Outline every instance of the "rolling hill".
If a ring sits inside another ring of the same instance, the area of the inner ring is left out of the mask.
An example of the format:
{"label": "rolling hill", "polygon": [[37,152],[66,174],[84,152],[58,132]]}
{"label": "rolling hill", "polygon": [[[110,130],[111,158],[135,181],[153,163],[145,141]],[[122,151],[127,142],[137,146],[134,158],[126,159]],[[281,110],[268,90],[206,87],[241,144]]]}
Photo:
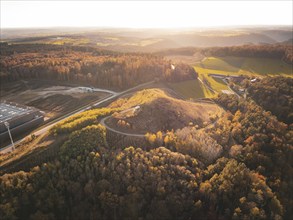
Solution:
{"label": "rolling hill", "polygon": [[136,30],[124,28],[119,29],[103,28],[84,28],[76,29],[66,28],[60,29],[56,28],[48,29],[24,30],[18,29],[3,29],[1,32],[1,39],[6,42],[15,43],[36,43],[74,45],[90,45],[105,49],[128,52],[140,51],[141,52],[152,52],[171,48],[190,47],[217,47],[242,45],[247,44],[272,44],[282,42],[292,38],[292,31],[290,27],[280,27],[276,29],[266,27],[243,28],[209,29],[184,29],[180,30],[170,29],[163,30],[157,29],[140,29]]}

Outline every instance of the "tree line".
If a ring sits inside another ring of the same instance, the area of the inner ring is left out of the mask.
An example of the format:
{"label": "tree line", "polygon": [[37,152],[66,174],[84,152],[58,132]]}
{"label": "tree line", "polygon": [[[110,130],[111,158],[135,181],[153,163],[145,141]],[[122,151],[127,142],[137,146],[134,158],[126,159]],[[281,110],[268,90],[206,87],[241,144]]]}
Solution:
{"label": "tree line", "polygon": [[293,62],[293,50],[291,44],[274,44],[270,45],[245,45],[241,46],[221,47],[199,48],[190,47],[174,49],[168,49],[157,53],[164,56],[169,55],[182,55],[191,56],[196,53],[200,53],[206,56],[217,56],[221,57],[225,56],[248,57],[252,57],[273,58],[283,60],[291,65]]}
{"label": "tree line", "polygon": [[267,77],[260,80],[254,83],[250,83],[247,89],[249,96],[265,109],[271,112],[278,117],[278,119],[288,124],[292,124],[293,122],[293,78],[284,77],[278,76],[280,77]]}
{"label": "tree line", "polygon": [[171,61],[167,60],[162,57],[149,54],[141,54],[135,53],[127,54],[123,54],[107,51],[102,51],[89,47],[73,47],[50,45],[9,45],[2,46],[0,66],[1,70],[0,79],[3,82],[21,79],[46,79],[73,82],[82,82],[90,85],[109,88],[122,89],[128,88],[144,82],[152,81],[154,79],[166,81],[177,81],[197,78],[197,74],[193,68],[185,64],[179,64],[175,66],[171,65]]}

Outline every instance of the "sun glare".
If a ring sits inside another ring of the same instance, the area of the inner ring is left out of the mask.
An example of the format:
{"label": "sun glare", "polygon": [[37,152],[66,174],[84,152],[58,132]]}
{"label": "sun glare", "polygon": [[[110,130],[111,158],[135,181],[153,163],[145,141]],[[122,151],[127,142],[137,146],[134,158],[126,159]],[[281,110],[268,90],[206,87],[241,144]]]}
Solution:
{"label": "sun glare", "polygon": [[39,2],[33,1],[1,1],[1,28],[18,27],[56,27],[60,26],[77,27],[119,27],[142,28],[174,28],[224,26],[247,25],[292,25],[292,1],[261,1],[198,1],[194,2],[190,1],[144,1],[140,2],[128,1],[97,1],[73,1],[68,4],[68,1],[43,1]]}

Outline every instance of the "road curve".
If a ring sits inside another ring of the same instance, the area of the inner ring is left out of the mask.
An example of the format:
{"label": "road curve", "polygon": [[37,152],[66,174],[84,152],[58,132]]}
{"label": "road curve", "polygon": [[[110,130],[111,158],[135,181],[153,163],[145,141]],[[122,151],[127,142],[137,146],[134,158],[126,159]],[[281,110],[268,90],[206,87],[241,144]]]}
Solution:
{"label": "road curve", "polygon": [[[120,96],[137,89],[151,84],[155,82],[156,81],[149,81],[151,82],[144,83],[131,88],[121,92],[116,92],[104,89],[101,89],[95,88],[96,91],[105,92],[112,94],[106,97],[94,104],[88,104],[85,106],[73,111],[73,112],[66,114],[47,125],[46,127],[37,129],[37,130],[23,138],[15,142],[14,144],[17,145],[19,144],[32,135],[36,135],[37,136],[42,134],[46,132],[55,125],[60,122],[76,114],[83,112],[92,108],[93,107],[97,107],[102,104],[112,99],[117,98]],[[12,151],[12,144],[9,145],[0,149],[0,154],[2,154],[7,153]],[[110,127],[109,130],[111,130]]]}
{"label": "road curve", "polygon": [[[87,105],[64,115],[57,119],[53,121],[49,124],[43,128],[39,128],[35,131],[21,139],[13,143],[16,145],[20,144],[22,142],[26,139],[30,137],[32,135],[38,136],[46,132],[50,129],[55,125],[60,122],[68,118],[69,117],[82,112],[90,109],[92,105],[93,104],[87,104]],[[103,103],[117,96],[114,95],[109,95],[93,105],[98,105]],[[0,154],[3,154],[11,151],[12,149],[12,144],[9,145],[0,149]]]}
{"label": "road curve", "polygon": [[219,93],[205,83],[199,78],[201,77],[198,77],[198,79],[200,83],[211,91],[217,94]]}
{"label": "road curve", "polygon": [[119,134],[127,136],[136,137],[141,137],[139,138],[145,137],[145,134],[144,134],[128,133],[119,131],[108,126],[108,125],[104,122],[112,116],[110,115],[111,116],[104,117],[100,122],[101,125],[105,127],[106,127],[106,129]]}

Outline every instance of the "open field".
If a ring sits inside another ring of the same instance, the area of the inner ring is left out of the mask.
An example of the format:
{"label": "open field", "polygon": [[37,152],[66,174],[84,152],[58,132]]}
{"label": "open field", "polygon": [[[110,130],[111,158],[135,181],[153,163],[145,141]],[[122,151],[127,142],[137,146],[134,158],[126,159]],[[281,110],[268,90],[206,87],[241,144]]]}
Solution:
{"label": "open field", "polygon": [[273,76],[280,75],[288,77],[292,77],[293,73],[292,66],[280,60],[275,59],[263,58],[255,58],[233,57],[209,57],[204,59],[200,62],[195,65],[195,69],[198,73],[200,78],[203,79],[205,78],[210,84],[215,91],[220,92],[223,90],[228,90],[227,86],[222,80],[218,79],[208,76],[208,74],[215,73],[213,74],[234,75],[240,75],[257,76],[261,77],[266,75]]}
{"label": "open field", "polygon": [[201,83],[200,82],[200,81],[196,79],[197,80],[192,80],[184,81],[176,83],[170,83],[168,84],[173,90],[181,95],[186,99],[206,98],[209,98],[214,96],[214,94]]}
{"label": "open field", "polygon": [[176,63],[180,63],[183,62],[193,66],[194,65],[195,65],[199,62],[204,59],[204,55],[201,53],[195,53],[192,55],[168,55],[164,57],[167,59],[169,59]]}
{"label": "open field", "polygon": [[200,72],[206,73],[210,73],[238,75],[242,74],[249,75],[260,75],[258,76],[266,75],[275,76],[273,75],[292,76],[293,72],[292,65],[286,63],[282,61],[277,59],[265,58],[257,58],[235,57],[209,57],[202,60],[202,61],[195,65],[196,70]]}
{"label": "open field", "polygon": [[[194,64],[194,67],[199,76],[199,77],[203,82],[204,78],[210,85],[210,87],[218,93],[229,90],[228,86],[220,79],[214,78],[208,75],[214,72],[214,74],[233,75],[240,75],[257,76],[261,77],[265,75],[275,76],[276,75],[280,75],[289,77],[293,76],[292,70],[292,66],[280,60],[275,59],[263,58],[255,58],[233,57],[209,57],[203,59],[203,60]],[[216,95],[216,93],[212,93],[209,89],[197,80],[189,80],[185,81],[176,83],[169,83],[168,86],[184,98],[187,99],[206,98],[210,98]],[[179,62],[179,61],[188,63],[192,62],[194,63],[195,59],[193,56],[175,56],[175,62]]]}

